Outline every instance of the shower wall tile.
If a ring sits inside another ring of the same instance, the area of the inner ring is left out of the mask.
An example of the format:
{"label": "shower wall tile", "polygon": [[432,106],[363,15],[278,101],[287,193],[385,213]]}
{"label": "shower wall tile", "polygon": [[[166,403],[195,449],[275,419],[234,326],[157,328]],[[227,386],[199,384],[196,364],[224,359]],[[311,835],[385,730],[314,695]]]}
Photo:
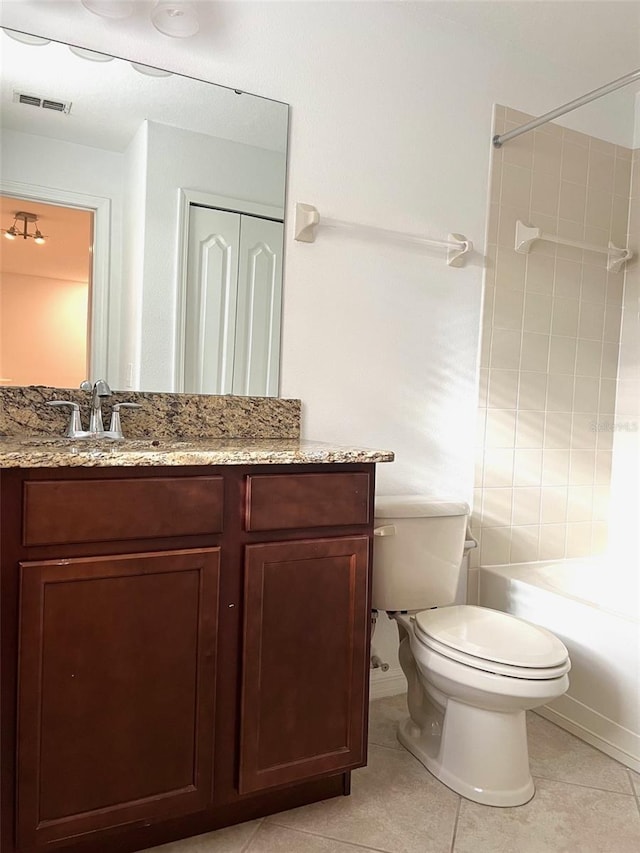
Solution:
{"label": "shower wall tile", "polygon": [[541,490],[541,522],[543,526],[543,531],[546,525],[564,523],[567,517],[568,489],[566,486],[551,486]]}
{"label": "shower wall tile", "polygon": [[568,128],[560,128],[564,143],[573,144],[588,148],[590,144],[590,137],[583,133],[572,130]]}
{"label": "shower wall tile", "polygon": [[517,409],[518,384],[519,375],[517,370],[509,370],[493,369],[488,371],[488,378],[487,407],[501,409]]}
{"label": "shower wall tile", "polygon": [[566,140],[562,147],[562,160],[561,175],[562,179],[571,182],[586,186],[589,167],[589,149],[583,146],[574,144]]}
{"label": "shower wall tile", "polygon": [[593,137],[588,136],[590,143],[592,149],[606,154],[614,157],[617,146],[613,143]]}
{"label": "shower wall tile", "polygon": [[545,174],[550,175],[557,180],[561,173],[562,139],[560,135],[551,135],[545,132],[540,128],[533,132],[533,171],[535,176]]}
{"label": "shower wall tile", "polygon": [[521,371],[519,375],[518,409],[521,411],[544,411],[545,407],[545,401],[547,397],[547,374]]}
{"label": "shower wall tile", "polygon": [[[610,240],[620,247],[635,242],[640,231],[640,153],[550,123],[493,151],[489,214],[475,499],[472,527],[481,545],[472,559],[474,565],[578,556],[601,552],[607,541],[607,518],[617,411],[632,409],[638,422],[638,382],[640,378],[640,335],[637,318],[640,263],[628,263],[626,278],[635,289],[624,288],[625,274],[606,271],[607,255],[537,240],[527,255],[514,251],[516,220],[572,240],[606,246]],[[509,108],[495,108],[495,132],[502,132],[530,120],[531,116]]]}
{"label": "shower wall tile", "polygon": [[539,334],[533,332],[523,331],[522,336],[520,370],[546,372],[548,360],[549,348],[549,335]]}
{"label": "shower wall tile", "polygon": [[535,559],[538,559],[538,554],[540,531],[540,525],[518,525],[512,527],[510,554],[510,563],[527,562],[531,560],[531,554],[536,554]]}
{"label": "shower wall tile", "polygon": [[578,299],[580,296],[583,267],[581,263],[558,257],[555,262],[555,271],[553,279],[553,292],[556,297],[574,298]]}
{"label": "shower wall tile", "polygon": [[614,176],[613,189],[615,194],[629,200],[629,190],[631,182],[631,174],[632,162],[631,157],[624,157],[619,155],[617,150],[614,167]]}
{"label": "shower wall tile", "polygon": [[[610,434],[612,449],[612,511],[611,518],[612,532],[618,542],[622,541],[631,558],[640,556],[640,541],[638,537],[638,520],[640,513],[640,419],[640,315],[640,263],[638,257],[640,250],[640,149],[634,149],[631,158],[631,187],[626,241],[635,256],[626,266],[620,337],[617,392],[614,413],[606,419],[615,426],[615,431]],[[598,444],[599,451],[604,445]]]}
{"label": "shower wall tile", "polygon": [[524,330],[530,332],[549,334],[551,325],[552,299],[550,295],[539,293],[535,292],[527,292],[524,301]]}
{"label": "shower wall tile", "polygon": [[534,292],[549,295],[553,293],[554,281],[554,274],[556,263],[554,256],[544,255],[531,253],[527,258],[526,273],[526,278],[523,283],[523,287],[529,294]]}
{"label": "shower wall tile", "polygon": [[602,310],[599,304],[585,301],[581,301],[579,310],[578,329],[579,338],[603,341],[605,315]]}
{"label": "shower wall tile", "polygon": [[532,524],[539,525],[540,521],[541,489],[537,487],[520,487],[513,490],[512,503],[512,511],[511,522],[512,526],[528,525]]}
{"label": "shower wall tile", "polygon": [[567,525],[563,523],[549,523],[541,525],[539,545],[538,559],[543,560],[561,559],[566,556],[566,537]]}
{"label": "shower wall tile", "polygon": [[542,448],[544,443],[545,413],[541,411],[529,411],[521,409],[517,412],[516,425],[516,448],[529,449],[537,449]]}
{"label": "shower wall tile", "polygon": [[552,335],[550,339],[549,364],[549,372],[552,374],[573,374],[575,371],[575,367],[577,347],[577,339],[574,337],[568,337],[557,335]]}

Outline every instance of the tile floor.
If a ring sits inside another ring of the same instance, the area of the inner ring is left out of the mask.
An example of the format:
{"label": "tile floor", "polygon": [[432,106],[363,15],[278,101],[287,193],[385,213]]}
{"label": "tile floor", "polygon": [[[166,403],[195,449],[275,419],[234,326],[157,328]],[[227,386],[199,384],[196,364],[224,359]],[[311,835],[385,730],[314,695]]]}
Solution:
{"label": "tile floor", "polygon": [[432,777],[395,739],[395,723],[405,714],[405,696],[377,699],[371,706],[369,766],[352,773],[352,796],[317,803],[223,830],[154,848],[152,853],[365,853],[372,850],[387,853],[638,853],[640,849],[640,776],[597,750],[535,714],[529,714],[529,742],[531,766],[537,793],[531,802],[518,808],[495,808],[478,805],[461,798]]}

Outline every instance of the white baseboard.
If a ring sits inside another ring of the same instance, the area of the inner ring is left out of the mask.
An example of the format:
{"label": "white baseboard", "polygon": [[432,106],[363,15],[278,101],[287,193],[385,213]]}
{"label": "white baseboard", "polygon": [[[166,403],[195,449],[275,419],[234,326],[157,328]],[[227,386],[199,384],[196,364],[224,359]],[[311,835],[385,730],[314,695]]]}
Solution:
{"label": "white baseboard", "polygon": [[535,709],[538,714],[578,737],[636,772],[640,772],[640,736],[607,718],[570,696],[565,694],[551,704]]}
{"label": "white baseboard", "polygon": [[372,670],[370,678],[370,700],[406,693],[407,689],[407,682],[401,667],[392,665],[386,673],[379,670]]}

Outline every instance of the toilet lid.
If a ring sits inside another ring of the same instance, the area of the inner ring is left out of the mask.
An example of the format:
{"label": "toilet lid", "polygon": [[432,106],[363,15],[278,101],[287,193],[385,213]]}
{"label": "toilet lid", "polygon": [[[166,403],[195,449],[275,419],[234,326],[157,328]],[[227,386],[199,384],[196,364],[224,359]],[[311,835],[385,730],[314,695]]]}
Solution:
{"label": "toilet lid", "polygon": [[447,649],[490,663],[497,663],[512,667],[530,669],[550,669],[565,664],[568,659],[568,652],[565,646],[554,634],[543,628],[506,613],[472,605],[458,605],[423,611],[416,615],[416,625],[423,641],[429,645],[429,639],[435,641],[446,654]]}

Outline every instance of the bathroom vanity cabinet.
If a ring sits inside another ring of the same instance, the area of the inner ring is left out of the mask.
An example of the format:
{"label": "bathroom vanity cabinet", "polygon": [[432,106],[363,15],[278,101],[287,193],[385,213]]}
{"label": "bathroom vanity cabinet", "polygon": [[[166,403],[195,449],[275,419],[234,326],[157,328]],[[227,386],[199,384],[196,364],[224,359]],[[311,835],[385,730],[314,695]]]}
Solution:
{"label": "bathroom vanity cabinet", "polygon": [[369,651],[370,565],[373,512],[374,464],[354,464],[2,469],[0,473],[2,653],[2,853],[67,850],[79,853],[125,853],[350,791],[350,771],[366,763]]}

